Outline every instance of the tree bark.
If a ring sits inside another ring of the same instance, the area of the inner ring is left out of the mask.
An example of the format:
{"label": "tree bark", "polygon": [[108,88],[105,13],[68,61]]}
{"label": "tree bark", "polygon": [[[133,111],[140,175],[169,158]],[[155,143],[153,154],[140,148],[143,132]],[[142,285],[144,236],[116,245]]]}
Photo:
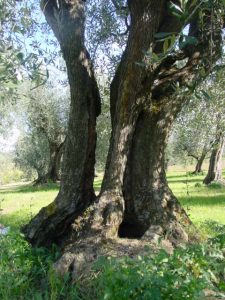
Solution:
{"label": "tree bark", "polygon": [[164,99],[160,101],[152,101],[152,105],[140,113],[136,124],[135,131],[133,136],[132,145],[127,164],[123,188],[123,194],[125,201],[125,208],[124,219],[119,231],[120,236],[125,237],[138,237],[147,236],[155,228],[165,234],[170,236],[170,240],[176,243],[176,240],[183,241],[187,241],[187,235],[182,227],[189,226],[191,222],[170,189],[167,182],[165,170],[165,150],[172,123],[178,112],[179,112],[184,101],[184,97],[174,97],[176,98]]}
{"label": "tree bark", "polygon": [[85,1],[80,0],[68,1],[42,0],[41,5],[42,9],[48,22],[59,42],[66,63],[71,95],[71,103],[67,137],[65,145],[62,177],[60,191],[54,202],[40,211],[23,230],[28,240],[35,245],[48,245],[58,240],[64,234],[74,218],[82,212],[91,203],[95,200],[95,195],[93,187],[95,158],[96,136],[96,118],[100,111],[100,98],[89,55],[84,44],[85,14]]}
{"label": "tree bark", "polygon": [[214,181],[221,181],[222,179],[222,156],[224,151],[225,143],[225,139],[223,133],[219,133],[216,143],[214,146],[212,151],[211,154],[209,165],[208,172],[203,182],[203,183],[207,185]]}
{"label": "tree bark", "polygon": [[[58,147],[54,147],[51,152],[50,157],[50,163],[48,172],[47,176],[51,182],[57,182],[59,180],[57,167],[59,166],[57,165],[61,150],[61,148],[63,145],[63,144]],[[51,146],[50,147],[51,149]]]}
{"label": "tree bark", "polygon": [[[112,133],[108,158],[99,201],[99,212],[96,212],[97,218],[103,224],[102,229],[103,235],[108,238],[113,238],[118,235],[128,237],[143,237],[155,230],[167,235],[174,243],[181,241],[187,241],[188,237],[184,228],[192,223],[169,188],[166,179],[164,167],[164,152],[170,128],[174,118],[185,101],[177,95],[172,83],[177,82],[181,86],[195,84],[198,79],[196,66],[202,62],[202,58],[213,51],[215,61],[221,47],[212,49],[210,42],[196,25],[196,20],[190,25],[190,36],[196,35],[199,39],[197,47],[190,47],[184,50],[189,54],[184,53],[175,59],[171,55],[157,68],[140,67],[139,62],[145,62],[145,51],[151,47],[154,40],[154,35],[157,31],[161,32],[162,28],[169,32],[181,30],[180,24],[168,12],[165,7],[165,3],[160,1],[128,1],[131,17],[131,26],[126,49],[124,53],[111,87],[111,99]],[[189,56],[187,63],[181,70],[173,65],[177,59],[184,59],[185,55]],[[221,24],[219,24],[215,35],[218,43],[221,43]],[[154,48],[160,52],[162,47],[162,43]],[[209,23],[204,30],[208,30]],[[209,68],[206,61],[205,67]]]}
{"label": "tree bark", "polygon": [[145,0],[128,2],[131,15],[131,27],[128,39],[127,46],[122,58],[116,74],[111,86],[111,103],[112,133],[108,158],[99,201],[105,203],[105,209],[108,220],[102,223],[106,223],[108,228],[107,237],[113,237],[118,235],[119,227],[123,220],[123,216],[125,207],[125,203],[123,195],[123,184],[127,161],[132,142],[132,137],[135,130],[135,125],[141,110],[146,106],[150,105],[151,96],[142,97],[138,97],[137,93],[142,88],[142,82],[147,70],[138,64],[143,61],[145,56],[144,52],[148,50],[154,39],[154,34],[159,26],[165,9],[163,1],[154,1],[150,2]]}

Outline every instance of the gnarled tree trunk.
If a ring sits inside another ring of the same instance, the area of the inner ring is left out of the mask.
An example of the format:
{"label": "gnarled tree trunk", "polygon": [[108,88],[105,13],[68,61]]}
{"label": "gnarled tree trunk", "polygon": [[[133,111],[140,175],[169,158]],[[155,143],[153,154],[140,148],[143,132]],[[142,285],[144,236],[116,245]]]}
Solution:
{"label": "gnarled tree trunk", "polygon": [[[79,44],[80,33],[83,29],[83,15],[84,1],[73,0],[54,3],[66,9],[54,22],[65,16],[67,21],[60,32],[55,31],[59,41],[63,32],[63,41],[61,47],[66,61],[71,89],[72,102],[68,136],[64,160],[64,170],[60,192],[54,203],[40,212],[38,216],[34,218],[26,230],[28,238],[35,244],[47,244],[60,238],[66,233],[69,225],[74,219],[72,237],[76,238],[75,246],[71,246],[69,250],[74,252],[79,260],[81,252],[90,251],[95,256],[94,246],[102,247],[104,239],[111,240],[119,236],[151,238],[153,232],[168,236],[174,242],[187,240],[185,226],[191,224],[189,219],[168,187],[164,167],[164,152],[170,128],[174,119],[184,102],[174,89],[174,83],[178,83],[181,87],[194,82],[198,79],[198,64],[202,63],[202,55],[206,56],[214,51],[208,38],[196,26],[196,20],[190,25],[190,33],[205,40],[198,43],[197,48],[191,47],[174,55],[169,55],[158,64],[150,63],[143,67],[142,63],[147,61],[146,54],[155,42],[155,33],[164,31],[173,32],[179,32],[182,28],[180,21],[169,12],[167,2],[160,0],[127,0],[131,17],[131,23],[127,46],[122,58],[111,87],[111,100],[112,132],[109,153],[103,182],[99,198],[82,214],[94,198],[93,186],[94,168],[95,130],[96,104],[98,99],[97,88],[90,68],[86,50]],[[70,13],[76,15],[72,23],[76,23],[76,28],[74,36],[63,29],[70,25],[71,19]],[[188,58],[184,67],[180,68],[176,66],[176,61]],[[161,51],[162,42],[155,48],[157,53]],[[51,1],[46,1],[47,8],[51,8]],[[53,15],[59,10],[56,5]],[[83,255],[83,259],[88,259],[88,255]],[[218,37],[222,31],[220,27]],[[75,261],[74,256],[70,256]]]}
{"label": "gnarled tree trunk", "polygon": [[208,172],[203,182],[203,183],[208,185],[209,184],[214,181],[221,181],[222,179],[222,156],[224,151],[225,143],[224,133],[219,133],[215,144],[211,153],[211,155],[209,165]]}
{"label": "gnarled tree trunk", "polygon": [[160,228],[161,234],[166,234],[174,242],[178,241],[187,241],[187,235],[182,227],[190,225],[189,219],[170,189],[167,182],[165,170],[165,150],[172,123],[177,114],[180,110],[184,100],[182,97],[172,97],[154,101],[153,99],[151,106],[140,113],[136,124],[124,179],[123,194],[125,201],[125,209],[124,220],[120,227],[119,234],[125,237],[146,237],[155,228]]}
{"label": "gnarled tree trunk", "polygon": [[60,191],[54,202],[40,211],[23,230],[28,240],[36,245],[48,245],[55,241],[64,234],[74,218],[82,212],[88,205],[94,201],[95,195],[93,187],[95,158],[96,136],[96,118],[100,111],[100,97],[89,56],[84,44],[85,14],[85,1],[81,0],[70,1],[42,0],[41,6],[48,22],[59,42],[66,63],[71,95],[71,102],[67,138],[65,144],[63,170]]}
{"label": "gnarled tree trunk", "polygon": [[[137,64],[145,59],[145,53],[153,41],[155,32],[159,30],[162,19],[165,15],[166,7],[164,1],[154,1],[141,0],[137,1],[129,1],[129,7],[131,14],[131,27],[126,48],[111,87],[111,103],[112,133],[108,158],[104,177],[99,199],[86,226],[86,234],[80,234],[83,240],[88,237],[97,235],[96,239],[103,238],[112,239],[118,236],[136,238],[148,235],[153,229],[163,235],[170,234],[172,240],[187,240],[187,236],[180,224],[190,224],[189,219],[168,187],[164,167],[164,152],[170,128],[173,120],[182,105],[182,99],[178,97],[172,98],[165,97],[164,99],[157,95],[151,95],[151,87],[155,78],[150,79],[146,84],[146,77],[149,72],[148,68],[143,67]],[[174,20],[170,18],[172,27]]]}

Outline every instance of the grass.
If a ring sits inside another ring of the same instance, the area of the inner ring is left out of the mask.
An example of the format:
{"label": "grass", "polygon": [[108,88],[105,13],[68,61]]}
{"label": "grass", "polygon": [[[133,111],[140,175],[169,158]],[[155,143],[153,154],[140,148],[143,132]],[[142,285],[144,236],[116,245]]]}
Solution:
{"label": "grass", "polygon": [[13,228],[18,228],[22,225],[26,223],[39,211],[41,207],[48,205],[56,196],[58,192],[59,186],[56,184],[49,184],[42,186],[38,187],[34,187],[30,184],[13,184],[1,187],[0,188],[0,207],[1,211],[0,216],[0,223],[2,223],[6,226],[10,226]]}
{"label": "grass", "polygon": [[[8,236],[0,236],[0,300],[7,300],[120,300],[137,300],[141,299],[164,300],[194,300],[205,299],[204,290],[216,293],[219,299],[225,299],[225,263],[224,259],[225,239],[225,187],[215,184],[207,187],[202,184],[203,176],[192,176],[180,171],[168,172],[168,178],[170,187],[186,209],[194,223],[198,225],[203,231],[212,236],[207,242],[176,249],[173,255],[169,255],[162,250],[155,257],[150,254],[146,257],[140,256],[135,260],[128,257],[121,258],[101,259],[97,261],[85,282],[79,281],[71,285],[70,275],[66,274],[63,278],[59,277],[54,273],[52,265],[60,255],[60,250],[55,247],[49,250],[41,248],[33,248],[27,243],[19,232],[19,227],[30,220],[33,215],[37,213],[40,208],[50,203],[58,193],[59,185],[50,184],[39,187],[33,187],[30,183],[14,184],[0,187],[0,222],[12,229]],[[99,192],[101,184],[101,176],[95,179],[95,189]]]}
{"label": "grass", "polygon": [[174,172],[168,174],[168,178],[170,187],[190,216],[190,217],[195,224],[198,224],[210,220],[215,221],[222,224],[225,224],[225,187],[221,185],[216,184],[212,184],[207,186],[202,183],[205,175],[193,175],[183,172]]}
{"label": "grass", "polygon": [[[190,216],[193,222],[198,225],[209,220],[224,224],[225,224],[225,187],[213,184],[214,185],[206,186],[202,183],[204,175],[200,175],[196,176],[182,171],[170,171],[168,174],[168,179],[170,187]],[[13,184],[0,187],[0,223],[13,228],[18,228],[27,222],[39,211],[41,207],[48,205],[56,196],[60,187],[55,184],[49,184],[39,187],[34,187],[30,184]],[[95,179],[95,187],[97,193],[100,189],[101,183],[101,178],[100,176]]]}

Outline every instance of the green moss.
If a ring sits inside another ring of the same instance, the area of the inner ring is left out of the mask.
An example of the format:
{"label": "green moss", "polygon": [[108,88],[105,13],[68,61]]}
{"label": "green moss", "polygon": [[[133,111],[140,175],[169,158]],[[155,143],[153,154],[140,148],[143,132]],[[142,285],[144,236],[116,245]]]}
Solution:
{"label": "green moss", "polygon": [[56,202],[53,202],[49,204],[46,208],[47,214],[48,216],[52,215],[56,212],[57,208],[56,204],[54,203]]}

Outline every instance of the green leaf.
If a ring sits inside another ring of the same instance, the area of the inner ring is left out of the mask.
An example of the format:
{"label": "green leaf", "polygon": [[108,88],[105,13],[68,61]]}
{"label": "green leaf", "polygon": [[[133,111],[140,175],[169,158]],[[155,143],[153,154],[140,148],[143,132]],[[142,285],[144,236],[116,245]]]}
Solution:
{"label": "green leaf", "polygon": [[169,39],[167,39],[169,38],[165,39],[163,46],[163,52],[166,53],[169,47]]}
{"label": "green leaf", "polygon": [[175,34],[175,32],[159,32],[157,33],[153,36],[157,39],[164,39]]}
{"label": "green leaf", "polygon": [[208,101],[212,99],[211,97],[206,91],[202,90],[201,91],[201,92],[206,100]]}
{"label": "green leaf", "polygon": [[190,36],[184,35],[181,37],[181,41],[179,43],[179,48],[182,49],[186,47],[188,45],[192,45],[196,46],[198,43],[197,37],[196,39],[194,36]]}
{"label": "green leaf", "polygon": [[16,53],[18,54],[16,55],[19,60],[22,61],[23,61],[24,56],[22,52],[18,52],[20,53]]}
{"label": "green leaf", "polygon": [[169,5],[169,9],[172,14],[178,18],[182,18],[183,14],[184,14],[183,10],[179,6],[172,2],[170,2]]}

